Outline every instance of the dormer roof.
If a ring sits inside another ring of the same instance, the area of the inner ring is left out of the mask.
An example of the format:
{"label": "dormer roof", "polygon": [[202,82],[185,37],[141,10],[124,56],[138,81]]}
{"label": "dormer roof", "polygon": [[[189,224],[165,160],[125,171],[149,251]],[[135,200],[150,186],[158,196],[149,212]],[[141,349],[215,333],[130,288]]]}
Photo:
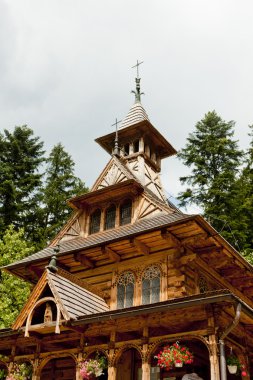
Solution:
{"label": "dormer roof", "polygon": [[[82,316],[104,312],[109,310],[108,306],[96,289],[86,283],[60,268],[55,273],[47,269],[46,269],[35,287],[18,317],[12,327],[15,330],[22,328],[25,328],[26,337],[28,336],[30,331],[44,332],[57,327],[59,328],[56,332],[60,333],[59,326],[62,320],[67,321],[76,319]],[[48,301],[55,302],[59,313],[57,320],[53,320],[48,323],[44,321],[44,323],[33,323],[32,317],[35,311],[35,308],[46,303]],[[47,286],[48,288],[47,297],[43,294]]]}

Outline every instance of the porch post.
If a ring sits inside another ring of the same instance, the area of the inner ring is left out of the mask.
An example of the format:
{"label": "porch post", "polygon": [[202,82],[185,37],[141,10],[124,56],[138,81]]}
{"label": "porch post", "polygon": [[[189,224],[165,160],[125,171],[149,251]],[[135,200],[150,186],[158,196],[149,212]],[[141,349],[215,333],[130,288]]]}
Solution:
{"label": "porch post", "polygon": [[216,337],[213,333],[212,335],[209,335],[210,354],[209,361],[210,359],[210,366],[211,380],[220,380],[219,361],[217,347]]}
{"label": "porch post", "polygon": [[[83,352],[81,352],[83,351],[79,352],[75,355],[76,359],[76,373],[75,380],[81,380],[82,378],[80,372],[81,364],[83,360],[84,356]],[[81,340],[81,347],[83,347],[83,338],[79,339]]]}
{"label": "porch post", "polygon": [[151,367],[148,361],[148,350],[149,332],[149,327],[145,324],[143,328],[143,332],[142,343],[143,343],[142,350],[142,380],[150,380],[150,367]]}
{"label": "porch post", "polygon": [[108,367],[108,380],[116,380],[117,368],[115,367],[110,366],[112,367]]}
{"label": "porch post", "polygon": [[149,363],[148,362],[144,362],[142,365],[142,380],[150,380],[150,367],[151,367]]}
{"label": "porch post", "polygon": [[39,361],[37,357],[33,362],[32,365],[33,363],[33,367],[32,380],[39,380],[40,376],[39,378],[38,372],[39,368],[38,369],[39,365]]}

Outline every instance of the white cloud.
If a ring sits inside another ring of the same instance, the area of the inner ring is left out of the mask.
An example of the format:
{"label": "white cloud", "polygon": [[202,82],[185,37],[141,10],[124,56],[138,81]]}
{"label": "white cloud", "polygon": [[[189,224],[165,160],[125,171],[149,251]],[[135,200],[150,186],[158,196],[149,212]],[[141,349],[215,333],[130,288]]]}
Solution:
{"label": "white cloud", "polygon": [[[242,4],[234,0],[173,0],[169,1],[133,0],[96,0],[22,0],[0,1],[0,128],[11,128],[16,125],[27,124],[43,139],[48,150],[60,140],[76,162],[78,175],[90,186],[109,158],[92,140],[111,131],[115,117],[121,118],[125,116],[134,100],[130,92],[134,87],[134,72],[131,68],[137,59],[144,60],[141,70],[144,106],[154,126],[177,148],[182,148],[188,134],[207,111],[215,109],[225,120],[236,120],[236,135],[243,147],[248,145],[248,124],[253,122],[252,98],[253,94],[253,55],[251,47],[253,36],[251,19],[253,4],[250,0],[245,0]],[[162,179],[168,191],[176,195],[180,189],[179,177],[187,170],[175,159],[168,159],[163,167]]]}

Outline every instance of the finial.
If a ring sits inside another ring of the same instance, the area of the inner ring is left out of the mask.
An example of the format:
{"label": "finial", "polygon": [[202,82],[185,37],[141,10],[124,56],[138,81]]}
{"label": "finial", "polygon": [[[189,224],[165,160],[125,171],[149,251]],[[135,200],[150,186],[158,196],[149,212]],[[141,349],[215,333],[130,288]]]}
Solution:
{"label": "finial", "polygon": [[58,243],[54,248],[54,250],[53,248],[55,254],[53,255],[52,256],[48,266],[45,267],[50,270],[52,272],[57,272],[58,268],[57,267],[57,255],[60,251],[60,246]]}
{"label": "finial", "polygon": [[55,255],[54,254],[51,258],[51,259],[48,266],[45,267],[50,270],[50,271],[55,273],[55,271],[56,273],[58,269],[57,266],[57,259]]}
{"label": "finial", "polygon": [[120,156],[120,152],[118,144],[118,123],[122,122],[120,121],[122,120],[118,121],[116,117],[116,122],[111,126],[116,126],[115,141],[113,154],[118,157]]}
{"label": "finial", "polygon": [[135,68],[136,66],[137,72],[137,77],[135,79],[136,85],[136,89],[134,92],[132,89],[132,93],[136,94],[135,95],[135,102],[138,103],[136,102],[141,102],[141,95],[145,94],[143,93],[141,93],[140,90],[140,79],[142,78],[139,78],[139,67],[143,62],[144,61],[140,62],[139,63],[137,59],[137,64],[132,67],[133,68]]}

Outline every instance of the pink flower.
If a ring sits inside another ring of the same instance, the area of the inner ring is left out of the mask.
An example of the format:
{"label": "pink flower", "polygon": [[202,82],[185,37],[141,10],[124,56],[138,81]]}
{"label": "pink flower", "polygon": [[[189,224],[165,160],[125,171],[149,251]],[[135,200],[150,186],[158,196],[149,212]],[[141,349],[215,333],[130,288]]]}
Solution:
{"label": "pink flower", "polygon": [[247,376],[247,372],[246,371],[242,371],[241,374],[243,377]]}

